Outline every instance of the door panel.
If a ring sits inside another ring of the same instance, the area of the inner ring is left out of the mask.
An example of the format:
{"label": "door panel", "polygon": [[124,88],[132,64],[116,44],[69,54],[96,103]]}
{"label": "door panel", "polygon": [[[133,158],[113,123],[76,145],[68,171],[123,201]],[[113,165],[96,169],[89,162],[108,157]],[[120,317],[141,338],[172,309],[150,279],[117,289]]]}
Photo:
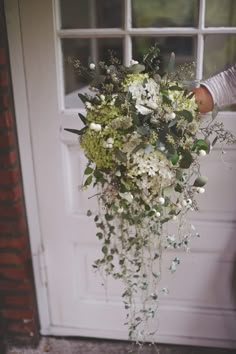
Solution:
{"label": "door panel", "polygon": [[[20,0],[20,7],[30,121],[32,144],[41,226],[47,271],[48,298],[50,307],[51,334],[103,337],[108,338],[127,339],[127,329],[124,325],[125,315],[121,298],[122,286],[117,281],[109,280],[102,286],[102,279],[92,271],[92,263],[100,254],[99,243],[96,239],[93,219],[86,216],[87,208],[95,211],[97,207],[95,198],[87,199],[95,193],[91,189],[85,192],[80,190],[86,160],[75,137],[64,131],[64,127],[75,128],[81,127],[75,111],[62,111],[63,85],[61,78],[62,63],[54,23],[54,10],[52,1]],[[162,285],[170,288],[170,295],[162,298],[160,304],[158,341],[163,342],[202,345],[236,347],[235,329],[236,325],[236,289],[232,287],[235,275],[236,229],[235,225],[236,205],[236,191],[234,184],[236,173],[235,148],[228,150],[225,158],[226,162],[222,163],[221,152],[212,152],[211,156],[204,162],[203,170],[210,178],[206,193],[200,200],[201,212],[197,215],[192,214],[191,218],[202,237],[193,241],[192,251],[181,255],[181,264],[176,274],[171,275],[168,270],[169,263],[173,256],[173,252],[168,252],[164,259]],[[236,130],[236,117],[232,114],[224,117],[226,125],[231,129]]]}

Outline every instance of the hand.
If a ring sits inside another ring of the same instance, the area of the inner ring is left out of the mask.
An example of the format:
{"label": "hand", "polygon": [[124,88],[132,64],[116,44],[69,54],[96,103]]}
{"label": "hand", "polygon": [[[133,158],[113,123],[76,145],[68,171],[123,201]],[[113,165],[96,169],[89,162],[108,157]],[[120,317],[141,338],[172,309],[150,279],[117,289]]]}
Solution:
{"label": "hand", "polygon": [[198,108],[200,113],[206,113],[212,111],[214,104],[213,99],[210,93],[206,87],[202,86],[198,87],[200,88],[196,88],[192,90],[195,94],[196,103],[198,104]]}

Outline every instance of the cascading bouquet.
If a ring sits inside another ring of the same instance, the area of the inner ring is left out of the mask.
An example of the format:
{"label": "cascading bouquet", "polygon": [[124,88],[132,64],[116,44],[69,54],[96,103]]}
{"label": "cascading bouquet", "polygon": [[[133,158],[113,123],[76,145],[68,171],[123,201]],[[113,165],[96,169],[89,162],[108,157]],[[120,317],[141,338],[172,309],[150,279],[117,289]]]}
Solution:
{"label": "cascading bouquet", "polygon": [[112,55],[109,63],[100,62],[98,69],[92,62],[87,71],[78,60],[73,60],[74,66],[79,73],[86,73],[92,80],[92,95],[78,95],[84,103],[87,111],[86,117],[78,114],[85,126],[82,130],[66,129],[80,136],[80,143],[88,160],[87,166],[84,172],[85,178],[84,187],[92,184],[98,188],[99,211],[94,220],[98,229],[97,236],[101,242],[102,257],[94,262],[94,267],[122,281],[124,285],[123,301],[127,311],[127,321],[130,338],[140,341],[154,335],[153,322],[157,310],[160,293],[167,293],[169,289],[159,289],[163,251],[170,248],[176,250],[176,255],[169,266],[170,272],[174,272],[179,263],[178,249],[188,250],[191,237],[197,234],[193,225],[187,223],[186,216],[189,210],[197,210],[196,195],[203,193],[207,178],[200,173],[199,157],[208,154],[217,140],[227,143],[234,143],[234,138],[230,132],[224,131],[222,124],[214,121],[216,108],[210,121],[204,121],[199,114],[193,93],[186,86],[183,80],[187,65],[176,72],[172,70],[174,58],[172,54],[167,73],[160,75],[159,64],[159,49],[154,45],[145,56],[142,63],[133,61],[129,67],[124,66]]}

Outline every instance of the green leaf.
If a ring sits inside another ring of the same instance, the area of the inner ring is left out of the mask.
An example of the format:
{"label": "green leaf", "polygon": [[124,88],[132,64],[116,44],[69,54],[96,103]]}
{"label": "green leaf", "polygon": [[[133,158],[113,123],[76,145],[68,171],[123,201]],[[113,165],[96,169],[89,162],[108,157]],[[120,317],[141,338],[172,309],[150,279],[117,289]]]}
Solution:
{"label": "green leaf", "polygon": [[140,135],[145,136],[149,135],[150,133],[150,129],[147,127],[143,126],[139,126],[138,128],[137,126],[137,131]]}
{"label": "green leaf", "polygon": [[169,158],[173,165],[176,165],[178,163],[179,159],[179,155],[176,153],[172,155],[171,154],[170,158]]}
{"label": "green leaf", "polygon": [[191,165],[193,161],[193,158],[190,152],[186,151],[185,150],[183,154],[182,152],[182,159],[181,159],[179,164],[182,169],[188,169]]}
{"label": "green leaf", "polygon": [[175,187],[175,191],[181,193],[182,193],[184,188],[183,189],[183,185],[182,187],[178,182]]}
{"label": "green leaf", "polygon": [[103,233],[99,232],[95,234],[97,235],[96,236],[101,240],[103,237]]}
{"label": "green leaf", "polygon": [[115,150],[115,155],[118,160],[122,162],[126,163],[127,159],[127,157],[125,153],[118,149]]}
{"label": "green leaf", "polygon": [[85,103],[88,101],[88,98],[84,95],[80,93],[78,93],[78,96],[84,104]]}
{"label": "green leaf", "polygon": [[177,112],[177,114],[185,118],[188,122],[192,122],[193,118],[192,114],[191,112],[187,110],[185,110]]}
{"label": "green leaf", "polygon": [[193,186],[198,187],[202,187],[208,182],[208,178],[205,176],[201,176],[197,178],[194,183]]}
{"label": "green leaf", "polygon": [[169,87],[169,90],[178,91],[183,91],[183,88],[180,87],[176,85]]}
{"label": "green leaf", "polygon": [[64,130],[69,132],[72,133],[76,134],[77,135],[82,135],[87,129],[87,127],[85,127],[80,130],[75,129],[71,129],[65,128]]}
{"label": "green leaf", "polygon": [[108,222],[109,221],[113,220],[114,217],[112,217],[114,216],[107,213],[105,214],[105,218]]}
{"label": "green leaf", "polygon": [[86,117],[80,113],[78,114],[82,122],[86,125]]}
{"label": "green leaf", "polygon": [[108,253],[108,249],[107,246],[103,246],[102,248],[102,252],[106,255]]}
{"label": "green leaf", "polygon": [[89,175],[93,173],[93,169],[91,167],[87,166],[84,172],[85,175]]}
{"label": "green leaf", "polygon": [[194,150],[197,149],[198,151],[201,150],[206,150],[204,151],[209,152],[210,150],[211,143],[210,142],[208,139],[199,139],[195,141],[193,148]]}
{"label": "green leaf", "polygon": [[135,147],[132,152],[132,154],[134,154],[140,150],[141,149],[145,149],[146,145],[145,143],[141,143]]}
{"label": "green leaf", "polygon": [[92,183],[93,177],[91,174],[86,180],[84,184],[84,186],[88,186]]}

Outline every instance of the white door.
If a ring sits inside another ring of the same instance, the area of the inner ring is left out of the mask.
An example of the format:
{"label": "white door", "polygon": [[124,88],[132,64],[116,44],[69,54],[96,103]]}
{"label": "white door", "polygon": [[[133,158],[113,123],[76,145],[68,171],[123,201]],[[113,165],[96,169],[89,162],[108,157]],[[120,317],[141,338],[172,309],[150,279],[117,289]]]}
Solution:
{"label": "white door", "polygon": [[[168,9],[165,16],[150,25],[141,19],[145,9],[143,1],[131,0],[87,1],[57,1],[19,0],[19,7],[27,97],[30,121],[27,127],[30,131],[41,234],[44,251],[44,263],[40,268],[46,268],[46,277],[43,281],[48,304],[48,310],[41,297],[42,285],[37,284],[37,293],[41,318],[42,334],[84,336],[127,339],[127,328],[123,325],[125,318],[121,296],[122,287],[116,281],[109,281],[105,290],[101,285],[102,279],[92,271],[92,263],[99,255],[99,243],[96,239],[93,218],[85,216],[87,209],[97,209],[93,199],[88,200],[94,191],[80,192],[85,159],[74,136],[65,132],[63,128],[80,128],[80,123],[77,117],[80,108],[76,93],[84,87],[75,77],[66,60],[69,56],[76,55],[85,61],[90,54],[96,59],[103,58],[105,49],[112,46],[127,64],[132,57],[132,48],[135,59],[141,55],[143,48],[158,36],[164,54],[176,49],[179,62],[194,58],[198,60],[197,75],[199,79],[205,70],[206,76],[226,63],[229,53],[223,53],[224,41],[229,39],[229,33],[236,35],[236,25],[225,30],[217,27],[225,24],[210,24],[214,29],[204,28],[204,20],[208,1],[185,1],[185,7],[194,13],[182,20],[175,14],[169,24]],[[227,150],[223,164],[220,151],[213,152],[203,169],[210,181],[206,193],[200,200],[201,212],[192,218],[202,237],[194,241],[191,253],[181,255],[181,265],[175,275],[170,275],[166,267],[173,255],[167,254],[162,283],[170,288],[170,294],[161,300],[159,335],[156,340],[161,342],[215,346],[236,347],[236,295],[235,280],[236,227],[236,191],[235,187],[236,167],[235,147]],[[221,114],[227,127],[236,130],[236,116],[233,111]],[[13,82],[17,81],[17,59],[12,54]],[[222,54],[218,62],[210,55],[218,50],[216,43],[221,45]],[[29,224],[32,224],[30,196],[26,186]],[[22,154],[23,174],[27,176],[27,165]],[[19,135],[23,134],[20,120],[18,116]],[[39,278],[37,265],[35,260],[35,278]],[[231,61],[236,52],[232,44]],[[162,1],[149,1],[152,6]],[[49,311],[47,319],[42,313]],[[204,55],[206,66],[202,67]],[[10,48],[14,48],[15,43],[10,43]]]}

